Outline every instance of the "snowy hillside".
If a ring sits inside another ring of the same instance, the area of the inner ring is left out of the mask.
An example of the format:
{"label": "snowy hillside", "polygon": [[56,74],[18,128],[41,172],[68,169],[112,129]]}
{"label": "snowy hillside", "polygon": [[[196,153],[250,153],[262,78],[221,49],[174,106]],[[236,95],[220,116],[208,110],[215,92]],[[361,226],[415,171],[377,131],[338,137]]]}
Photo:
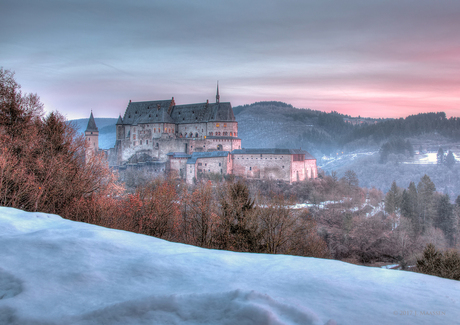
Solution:
{"label": "snowy hillside", "polygon": [[204,249],[145,236],[62,219],[58,216],[39,213],[28,213],[9,208],[0,208],[0,324],[287,324],[456,324],[460,318],[460,282],[415,273],[358,266],[332,260],[276,255],[240,253]]}

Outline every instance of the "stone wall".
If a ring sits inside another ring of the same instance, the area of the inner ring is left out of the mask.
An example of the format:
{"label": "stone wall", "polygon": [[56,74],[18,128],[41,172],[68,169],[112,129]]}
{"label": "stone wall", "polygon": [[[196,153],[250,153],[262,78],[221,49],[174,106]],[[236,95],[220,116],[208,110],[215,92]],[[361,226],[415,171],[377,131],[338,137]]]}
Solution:
{"label": "stone wall", "polygon": [[233,154],[233,174],[236,176],[259,179],[278,179],[290,182],[291,155],[263,154]]}

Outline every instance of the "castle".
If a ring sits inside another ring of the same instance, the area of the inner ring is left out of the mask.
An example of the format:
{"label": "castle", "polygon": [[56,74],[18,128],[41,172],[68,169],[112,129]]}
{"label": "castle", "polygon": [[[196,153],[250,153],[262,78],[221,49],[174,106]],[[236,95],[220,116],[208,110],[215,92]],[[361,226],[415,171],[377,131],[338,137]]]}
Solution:
{"label": "castle", "polygon": [[[217,85],[216,102],[181,105],[176,105],[174,98],[167,100],[136,102],[130,101],[123,117],[119,116],[116,126],[116,142],[114,148],[103,150],[111,167],[122,169],[143,166],[156,173],[173,173],[190,184],[202,174],[215,173],[225,175],[230,174],[251,179],[279,179],[290,183],[317,177],[316,159],[306,151],[298,149],[241,149],[241,140],[238,136],[238,123],[235,119],[230,102],[220,102],[219,89]],[[88,145],[89,155],[98,151],[98,132],[92,112],[85,135]]]}

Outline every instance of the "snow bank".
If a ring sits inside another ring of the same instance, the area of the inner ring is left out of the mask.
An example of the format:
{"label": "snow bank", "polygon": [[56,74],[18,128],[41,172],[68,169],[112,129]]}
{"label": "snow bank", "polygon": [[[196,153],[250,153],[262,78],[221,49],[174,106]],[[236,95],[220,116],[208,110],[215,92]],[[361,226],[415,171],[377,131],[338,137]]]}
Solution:
{"label": "snow bank", "polygon": [[58,216],[39,213],[28,213],[8,208],[0,208],[0,324],[191,324],[445,324],[455,324],[460,317],[460,282],[407,272],[357,266],[337,261],[278,255],[255,254],[210,250],[169,242],[151,237],[65,220]]}

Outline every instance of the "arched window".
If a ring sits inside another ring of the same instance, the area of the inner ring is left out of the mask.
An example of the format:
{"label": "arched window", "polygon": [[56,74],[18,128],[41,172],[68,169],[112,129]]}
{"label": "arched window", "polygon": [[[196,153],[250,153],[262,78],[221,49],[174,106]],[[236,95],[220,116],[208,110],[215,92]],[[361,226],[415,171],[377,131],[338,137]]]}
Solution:
{"label": "arched window", "polygon": [[189,137],[193,137],[193,133],[191,132],[190,131]]}
{"label": "arched window", "polygon": [[197,134],[196,132],[195,137],[198,138],[198,133]]}
{"label": "arched window", "polygon": [[223,149],[221,144],[218,144],[217,146],[217,150],[220,151],[224,150]]}
{"label": "arched window", "polygon": [[209,135],[212,136],[213,136],[213,132],[209,132]]}
{"label": "arched window", "polygon": [[179,137],[182,138],[183,137],[182,133],[179,133]]}
{"label": "arched window", "polygon": [[234,133],[230,132],[230,136],[233,136],[233,134]]}

